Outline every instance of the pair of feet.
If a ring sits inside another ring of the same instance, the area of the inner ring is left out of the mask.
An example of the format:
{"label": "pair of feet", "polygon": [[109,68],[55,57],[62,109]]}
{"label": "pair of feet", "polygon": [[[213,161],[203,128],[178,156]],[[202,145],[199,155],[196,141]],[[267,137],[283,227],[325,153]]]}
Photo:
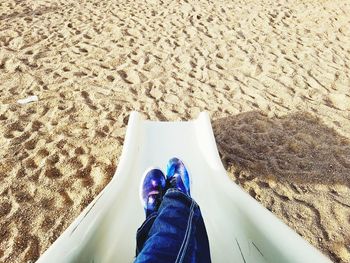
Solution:
{"label": "pair of feet", "polygon": [[171,188],[174,188],[190,196],[190,182],[188,173],[186,168],[182,161],[177,158],[173,158],[168,161],[166,176],[164,174],[160,169],[151,169],[146,171],[143,180],[141,184],[140,193],[140,197],[147,216],[153,212],[157,211],[167,190]]}

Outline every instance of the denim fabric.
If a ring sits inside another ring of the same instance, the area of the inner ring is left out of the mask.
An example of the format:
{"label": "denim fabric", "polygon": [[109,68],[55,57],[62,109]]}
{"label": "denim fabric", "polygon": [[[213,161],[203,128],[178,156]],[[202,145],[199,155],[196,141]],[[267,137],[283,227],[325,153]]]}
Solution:
{"label": "denim fabric", "polygon": [[167,191],[157,212],[150,214],[146,219],[137,232],[137,240],[136,257],[135,262],[169,263],[174,262],[200,262],[202,263],[211,262],[208,239],[203,219],[198,204],[191,198],[177,189],[172,188]]}

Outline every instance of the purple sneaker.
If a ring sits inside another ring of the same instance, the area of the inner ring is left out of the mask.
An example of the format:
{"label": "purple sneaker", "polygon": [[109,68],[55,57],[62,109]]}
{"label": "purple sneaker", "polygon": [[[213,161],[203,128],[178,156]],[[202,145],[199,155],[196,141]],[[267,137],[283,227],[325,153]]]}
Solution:
{"label": "purple sneaker", "polygon": [[182,161],[177,158],[173,158],[171,159],[170,159],[167,165],[167,178],[168,188],[176,188],[189,196],[190,196],[190,181],[188,173],[186,168]]}
{"label": "purple sneaker", "polygon": [[141,201],[146,213],[146,217],[152,213],[158,210],[165,192],[166,180],[164,175],[162,171],[158,169],[148,169],[143,176],[143,180],[140,186],[140,195]]}

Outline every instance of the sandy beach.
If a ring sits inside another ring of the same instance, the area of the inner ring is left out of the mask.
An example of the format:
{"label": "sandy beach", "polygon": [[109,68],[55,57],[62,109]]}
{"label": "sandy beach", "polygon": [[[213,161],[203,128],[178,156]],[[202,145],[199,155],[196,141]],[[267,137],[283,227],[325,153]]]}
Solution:
{"label": "sandy beach", "polygon": [[[130,111],[137,110],[146,118],[154,120],[187,120],[195,118],[201,110],[209,112],[222,161],[232,179],[263,205],[333,261],[343,263],[350,262],[350,4],[347,0],[222,1],[118,0],[2,0],[0,4],[0,262],[34,262],[57,238],[108,183],[115,172],[121,152]],[[26,104],[18,104],[17,100],[36,95],[39,100]]]}

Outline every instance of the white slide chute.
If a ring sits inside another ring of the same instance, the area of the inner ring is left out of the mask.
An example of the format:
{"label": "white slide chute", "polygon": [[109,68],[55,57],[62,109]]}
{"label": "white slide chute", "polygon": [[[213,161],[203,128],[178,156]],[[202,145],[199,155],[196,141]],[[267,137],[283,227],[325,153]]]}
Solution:
{"label": "white slide chute", "polygon": [[216,145],[209,118],[208,113],[201,113],[196,120],[184,122],[160,122],[143,120],[138,112],[131,112],[121,158],[116,172],[110,183],[104,189],[84,210],[52,245],[39,259],[37,263],[76,263],[134,262],[137,228],[141,225],[145,218],[144,212],[139,199],[139,187],[142,175],[146,169],[152,166],[161,167],[165,173],[167,161],[173,157],[177,157],[184,161],[191,178],[191,195],[200,206],[208,234],[212,259],[213,262],[256,263],[270,262],[274,263],[308,263],[312,262],[327,263],[332,262],[261,205],[232,181],[228,176],[221,162]]}

